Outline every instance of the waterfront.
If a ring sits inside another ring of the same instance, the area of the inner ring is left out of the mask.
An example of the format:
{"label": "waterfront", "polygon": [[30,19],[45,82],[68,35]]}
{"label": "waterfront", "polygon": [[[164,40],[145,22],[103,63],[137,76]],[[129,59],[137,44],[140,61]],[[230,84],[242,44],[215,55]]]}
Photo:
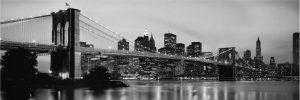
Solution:
{"label": "waterfront", "polygon": [[[31,100],[299,100],[299,82],[295,81],[235,81],[231,82],[209,81],[158,81],[146,80],[142,81],[134,80],[123,81],[131,86],[130,87],[124,88],[116,88],[101,90],[85,88],[73,89],[65,89],[61,90],[53,89],[38,89],[33,92]],[[1,92],[1,100],[7,100],[6,93]]]}

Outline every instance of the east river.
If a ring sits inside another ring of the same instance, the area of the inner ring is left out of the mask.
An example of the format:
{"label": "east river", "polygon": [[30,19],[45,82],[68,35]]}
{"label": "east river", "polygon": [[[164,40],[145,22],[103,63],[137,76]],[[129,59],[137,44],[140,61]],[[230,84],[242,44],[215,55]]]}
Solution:
{"label": "east river", "polygon": [[[122,88],[115,88],[102,90],[96,89],[83,88],[75,89],[64,89],[60,90],[54,89],[38,89],[34,91],[32,96],[29,100],[299,100],[299,81],[239,81],[231,82],[209,81],[173,81],[135,80],[130,80],[126,81],[122,81],[130,85],[130,87]],[[6,100],[5,93],[1,92],[1,100]]]}

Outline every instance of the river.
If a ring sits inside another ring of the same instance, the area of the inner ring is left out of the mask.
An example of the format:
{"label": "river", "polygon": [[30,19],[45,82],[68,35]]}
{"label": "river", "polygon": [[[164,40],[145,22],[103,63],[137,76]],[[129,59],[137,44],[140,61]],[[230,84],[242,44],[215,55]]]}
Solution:
{"label": "river", "polygon": [[[116,88],[101,90],[92,89],[86,88],[57,90],[58,89],[38,89],[34,91],[32,96],[31,96],[30,100],[299,100],[299,82],[295,81],[239,81],[231,82],[209,81],[153,81],[155,80],[150,81],[127,80],[129,81],[123,81],[131,86],[130,87],[122,88]],[[2,91],[1,96],[1,100],[6,100],[4,93]]]}

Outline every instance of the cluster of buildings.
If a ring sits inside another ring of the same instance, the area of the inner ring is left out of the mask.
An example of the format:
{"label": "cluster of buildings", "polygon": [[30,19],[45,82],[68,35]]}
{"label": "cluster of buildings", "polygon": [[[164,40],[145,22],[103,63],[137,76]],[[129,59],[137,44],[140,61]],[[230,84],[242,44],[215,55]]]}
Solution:
{"label": "cluster of buildings", "polygon": [[261,43],[259,37],[258,40],[256,42],[256,54],[253,60],[251,57],[251,52],[250,50],[246,50],[244,53],[243,59],[250,65],[253,66],[258,69],[271,73],[271,75],[276,76],[299,76],[299,32],[295,32],[293,35],[293,56],[293,60],[292,64],[288,62],[284,63],[276,64],[275,59],[275,57],[270,57],[270,62],[267,64],[266,65],[263,61],[263,57],[261,54]]}
{"label": "cluster of buildings", "polygon": [[[118,72],[124,77],[146,78],[150,79],[160,77],[158,76],[172,77],[180,75],[189,76],[213,76],[211,77],[217,76],[217,69],[212,65],[207,65],[199,63],[193,62],[185,62],[185,70],[178,74],[176,71],[181,70],[178,66],[180,66],[178,63],[171,60],[164,59],[150,58],[145,58],[123,57],[114,57],[110,60],[115,62],[105,65],[110,65],[109,70]],[[164,54],[192,57],[209,56],[213,55],[212,52],[202,52],[202,42],[191,42],[191,44],[186,47],[185,44],[177,42],[177,36],[174,34],[169,32],[164,34],[164,46],[158,49],[156,47],[154,38],[152,34],[149,36],[148,30],[145,30],[144,35],[136,38],[134,42],[134,50],[142,52],[150,52],[154,53],[158,52]],[[265,74],[265,77],[280,76],[299,76],[299,32],[293,33],[293,63],[291,64],[287,62],[285,63],[276,64],[275,57],[270,57],[270,63],[264,63],[263,60],[264,59],[261,52],[261,42],[259,36],[256,42],[255,56],[252,58],[250,50],[244,51],[243,60],[239,62],[247,62],[242,64],[245,66],[252,66],[255,68],[270,74]],[[124,39],[118,41],[118,50],[129,50],[129,42]],[[81,41],[80,45],[86,47],[93,47],[93,45],[82,42]],[[92,58],[87,55],[83,58]],[[89,68],[93,66],[86,63]],[[225,47],[223,51],[229,49]],[[97,64],[100,62],[92,62]],[[263,73],[259,75],[264,76]],[[88,63],[88,60],[84,61]],[[87,69],[83,71],[88,71]]]}
{"label": "cluster of buildings", "polygon": [[[192,57],[199,57],[203,55],[213,54],[210,52],[202,52],[202,43],[200,42],[191,42],[191,44],[186,47],[185,48],[185,44],[181,43],[177,43],[177,36],[174,34],[169,32],[164,34],[164,47],[157,49],[155,45],[155,41],[152,35],[149,37],[149,33],[145,29],[144,36],[140,36],[135,39],[134,49],[135,51],[146,52],[152,52],[154,53],[158,51],[160,53],[165,54],[176,55]],[[129,42],[124,39],[123,39],[118,42],[118,50],[129,50]]]}
{"label": "cluster of buildings", "polygon": [[[178,63],[174,62],[175,61],[165,59],[149,58],[134,58],[116,57],[117,61],[116,66],[120,66],[117,69],[119,72],[124,73],[123,76],[136,76],[138,75],[143,78],[151,78],[155,77],[160,76],[170,77],[178,75],[183,72],[191,75],[193,73],[198,74],[196,73],[200,73],[201,69],[195,69],[199,64],[192,63],[190,62],[186,62],[186,65],[191,67],[186,67],[186,71],[179,71],[183,69],[178,67]],[[134,42],[134,49],[135,51],[146,52],[154,52],[152,53],[158,52],[162,54],[174,55],[192,57],[199,57],[203,55],[212,55],[212,52],[202,52],[202,43],[200,42],[191,42],[191,44],[186,47],[185,48],[185,44],[181,43],[177,43],[177,37],[175,34],[168,32],[164,34],[164,46],[160,48],[159,47],[158,51],[155,45],[155,41],[152,34],[149,37],[149,33],[146,29],[143,36],[141,36],[137,37]],[[118,42],[118,50],[129,50],[129,42],[124,39],[123,39]],[[126,68],[126,67],[130,67],[131,68]]]}

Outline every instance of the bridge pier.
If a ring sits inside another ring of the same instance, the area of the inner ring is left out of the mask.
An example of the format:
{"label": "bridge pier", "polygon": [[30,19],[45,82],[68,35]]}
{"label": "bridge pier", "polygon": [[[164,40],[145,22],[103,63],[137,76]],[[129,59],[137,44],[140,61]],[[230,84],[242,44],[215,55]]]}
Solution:
{"label": "bridge pier", "polygon": [[[80,43],[80,39],[79,20],[80,10],[71,8],[69,8],[69,9],[55,13],[51,13],[53,19],[52,26],[52,42],[56,45],[62,46],[64,48],[65,46],[65,50],[58,50],[55,54],[55,52],[51,54],[51,69],[56,69],[54,73],[58,74],[60,76],[59,77],[72,79],[81,77],[81,60]],[[65,30],[69,30],[66,33]]]}
{"label": "bridge pier", "polygon": [[[235,47],[228,47],[224,48],[219,48],[219,52],[220,54],[217,60],[219,61],[217,62],[226,63],[224,64],[219,64],[217,65],[219,70],[218,73],[219,71],[219,80],[222,81],[235,81],[236,79],[236,71],[235,62],[236,64],[235,59],[236,55],[234,54],[236,54]],[[223,52],[228,52],[226,53],[221,53]]]}
{"label": "bridge pier", "polygon": [[219,78],[220,81],[235,81],[236,79],[236,74],[235,67],[234,66],[222,65],[216,65],[218,66]]}
{"label": "bridge pier", "polygon": [[182,58],[181,60],[175,62],[175,65],[174,76],[183,75],[184,73],[185,66],[185,62]]}

